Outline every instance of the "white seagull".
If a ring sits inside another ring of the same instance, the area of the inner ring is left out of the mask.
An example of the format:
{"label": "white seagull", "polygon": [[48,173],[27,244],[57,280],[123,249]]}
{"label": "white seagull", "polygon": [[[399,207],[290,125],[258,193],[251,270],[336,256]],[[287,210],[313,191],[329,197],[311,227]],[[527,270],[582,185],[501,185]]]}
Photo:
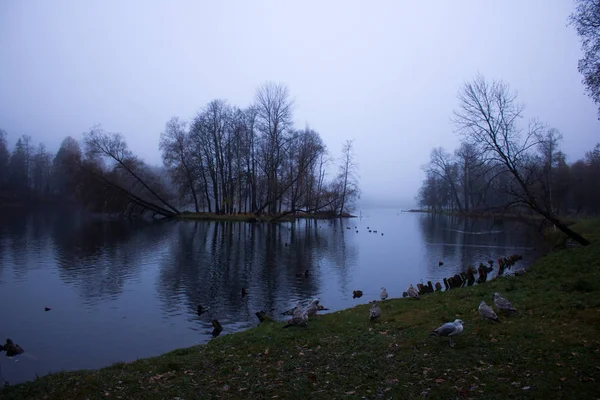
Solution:
{"label": "white seagull", "polygon": [[511,304],[509,300],[504,297],[497,292],[495,292],[493,296],[494,303],[497,309],[504,312],[505,314],[509,314],[516,313],[517,311]]}
{"label": "white seagull", "polygon": [[382,289],[380,294],[381,300],[386,300],[388,298],[388,294],[385,287],[380,288]]}
{"label": "white seagull", "polygon": [[463,331],[463,327],[464,321],[457,319],[452,322],[447,322],[436,329],[430,334],[437,337],[444,336],[448,337],[449,341],[448,342],[451,347],[456,346],[452,340],[452,336],[460,335]]}
{"label": "white seagull", "polygon": [[319,299],[315,297],[307,307],[305,310],[305,312],[309,318],[310,317],[314,316],[317,314],[318,310]]}
{"label": "white seagull", "polygon": [[373,301],[373,304],[370,310],[370,320],[372,321],[380,317],[381,313],[381,310],[379,306],[378,305],[377,301]]}
{"label": "white seagull", "polygon": [[478,308],[479,314],[480,314],[482,318],[488,319],[492,321],[500,323],[501,322],[498,318],[496,314],[490,306],[486,304],[487,303],[483,300],[482,300]]}
{"label": "white seagull", "polygon": [[407,293],[411,298],[418,299],[420,298],[419,295],[418,291],[414,288],[412,284],[411,283],[408,289],[407,288]]}
{"label": "white seagull", "polygon": [[284,328],[293,327],[291,326],[300,327],[306,327],[307,325],[308,320],[308,316],[306,312],[304,312],[299,315],[297,315],[293,317],[289,320],[287,322],[283,327]]}
{"label": "white seagull", "polygon": [[295,307],[288,310],[282,313],[282,315],[288,315],[297,316],[301,315],[302,311],[302,306],[300,302],[298,301]]}

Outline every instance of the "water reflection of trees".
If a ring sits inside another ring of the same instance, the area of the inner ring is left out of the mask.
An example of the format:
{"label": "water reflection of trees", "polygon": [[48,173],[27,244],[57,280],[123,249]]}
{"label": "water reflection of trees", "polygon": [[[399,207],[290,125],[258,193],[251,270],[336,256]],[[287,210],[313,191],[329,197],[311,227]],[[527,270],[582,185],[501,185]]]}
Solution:
{"label": "water reflection of trees", "polygon": [[[520,253],[529,254],[533,257],[540,250],[535,248],[540,244],[539,235],[534,226],[517,221],[496,219],[486,219],[464,218],[431,214],[422,214],[419,220],[421,228],[420,232],[427,247],[428,272],[432,275],[439,275],[439,269],[448,270],[447,274],[465,270],[470,265],[476,265],[490,259],[494,260],[509,253],[516,251]],[[437,266],[440,260],[444,262],[444,267]],[[516,248],[520,250],[512,250]]]}
{"label": "water reflection of trees", "polygon": [[[183,305],[190,315],[194,315],[198,305],[212,306],[205,319],[218,318],[225,323],[234,321],[245,323],[255,320],[254,313],[262,309],[276,314],[295,299],[308,299],[320,290],[319,260],[327,253],[337,251],[330,241],[334,238],[343,239],[341,229],[334,233],[333,229],[324,230],[329,234],[321,234],[316,223],[309,221],[301,221],[294,224],[252,224],[232,222],[199,222],[180,223],[169,240],[167,253],[161,261],[159,278],[157,282],[159,295],[167,312],[174,312]],[[242,288],[247,288],[249,294],[245,297],[241,296]],[[308,277],[297,277],[302,274],[308,269]]]}
{"label": "water reflection of trees", "polygon": [[52,213],[45,210],[38,210],[27,212],[18,209],[13,212],[4,212],[0,217],[0,272],[1,274],[6,266],[11,266],[14,274],[17,279],[21,279],[25,277],[29,271],[43,267],[43,262],[46,258],[45,256],[50,250],[51,241],[49,235],[50,228],[53,218]]}
{"label": "water reflection of trees", "polygon": [[120,295],[127,280],[135,278],[139,273],[144,259],[148,259],[153,249],[158,248],[157,243],[163,238],[164,230],[160,224],[138,221],[106,220],[64,213],[53,224],[52,236],[55,259],[60,278],[66,283],[72,285],[88,303],[94,304],[104,299]]}

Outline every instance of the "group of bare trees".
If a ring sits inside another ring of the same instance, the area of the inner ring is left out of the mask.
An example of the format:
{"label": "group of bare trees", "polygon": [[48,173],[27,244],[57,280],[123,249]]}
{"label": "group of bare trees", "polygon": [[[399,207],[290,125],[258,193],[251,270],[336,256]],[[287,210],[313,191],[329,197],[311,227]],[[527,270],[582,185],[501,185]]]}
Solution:
{"label": "group of bare trees", "polygon": [[51,176],[53,160],[52,155],[48,152],[43,144],[39,144],[36,148],[33,143],[31,137],[26,135],[21,136],[17,141],[12,152],[9,150],[7,142],[7,133],[0,129],[0,202],[4,199],[10,200],[15,199],[21,200],[40,199],[48,198],[51,194]]}
{"label": "group of bare trees", "polygon": [[561,134],[556,129],[550,128],[536,120],[531,120],[525,129],[521,127],[524,107],[517,99],[517,94],[501,81],[488,82],[480,75],[472,82],[466,83],[459,93],[459,109],[455,111],[453,121],[462,139],[460,147],[452,154],[440,147],[432,150],[429,163],[424,166],[426,177],[419,192],[418,199],[421,207],[434,211],[450,210],[466,213],[470,212],[503,211],[510,207],[518,207],[520,212],[533,212],[539,214],[580,243],[587,242],[561,222],[559,215],[576,214],[597,215],[600,211],[600,144],[586,154],[585,158],[569,165],[565,155],[560,149]]}
{"label": "group of bare trees", "polygon": [[65,139],[54,156],[46,151],[43,144],[34,149],[30,136],[19,137],[11,153],[8,149],[5,132],[0,130],[0,200],[76,200],[96,212],[135,215],[149,213],[170,217],[189,209],[224,214],[245,213],[279,215],[301,211],[313,213],[324,212],[334,215],[346,214],[359,194],[353,143],[349,140],[344,144],[338,172],[332,179],[326,180],[327,173],[332,167],[333,160],[319,134],[310,128],[298,129],[293,128],[293,104],[286,86],[267,82],[257,90],[254,103],[245,109],[232,106],[222,100],[212,100],[188,123],[174,116],[167,122],[159,144],[165,168],[151,167],[132,153],[123,135],[104,131],[99,125],[84,134],[81,144],[70,136]]}
{"label": "group of bare trees", "polygon": [[332,160],[319,134],[310,128],[295,129],[293,125],[293,102],[286,87],[280,84],[266,83],[257,89],[253,104],[243,110],[222,100],[212,100],[188,123],[175,116],[168,121],[161,136],[160,145],[165,166],[169,171],[180,198],[191,204],[196,211],[204,210],[221,214],[248,213],[260,214],[267,213],[271,215],[296,211],[318,212],[323,211],[338,214],[348,211],[348,207],[358,195],[358,190],[352,141],[344,144],[339,176],[329,181],[325,181],[326,173]]}

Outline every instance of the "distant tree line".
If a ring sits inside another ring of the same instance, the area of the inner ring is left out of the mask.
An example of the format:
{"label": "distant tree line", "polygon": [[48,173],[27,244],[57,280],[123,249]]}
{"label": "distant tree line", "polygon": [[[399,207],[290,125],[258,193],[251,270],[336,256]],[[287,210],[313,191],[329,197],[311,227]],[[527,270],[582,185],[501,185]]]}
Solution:
{"label": "distant tree line", "polygon": [[518,102],[516,94],[502,81],[487,82],[481,75],[473,81],[465,84],[459,92],[459,108],[454,113],[453,121],[462,140],[458,149],[451,153],[439,147],[432,150],[429,162],[423,166],[426,175],[417,197],[421,208],[433,211],[455,211],[463,213],[502,212],[511,207],[519,208],[519,212],[533,212],[541,215],[582,244],[586,241],[563,224],[558,216],[570,214],[595,215],[600,214],[600,143],[587,153],[584,159],[569,164],[565,154],[560,150],[561,132],[534,119],[523,128],[520,122],[523,117],[524,105]]}
{"label": "distant tree line", "polygon": [[6,133],[0,130],[0,203],[18,199],[67,201],[76,201],[97,212],[140,215],[148,212],[165,216],[174,216],[188,209],[223,214],[245,213],[279,215],[301,211],[313,213],[322,212],[337,216],[349,212],[359,195],[357,168],[352,140],[344,143],[338,165],[338,173],[331,179],[326,179],[334,161],[330,155],[318,132],[308,127],[297,129],[293,127],[293,104],[286,86],[267,82],[257,89],[253,104],[244,109],[229,105],[225,100],[212,100],[188,122],[174,116],[167,122],[159,144],[164,164],[163,168],[151,167],[132,153],[122,134],[107,132],[97,125],[84,134],[81,144],[71,137],[65,138],[55,156],[48,152],[42,144],[35,149],[29,136],[19,137],[11,153],[7,146]]}

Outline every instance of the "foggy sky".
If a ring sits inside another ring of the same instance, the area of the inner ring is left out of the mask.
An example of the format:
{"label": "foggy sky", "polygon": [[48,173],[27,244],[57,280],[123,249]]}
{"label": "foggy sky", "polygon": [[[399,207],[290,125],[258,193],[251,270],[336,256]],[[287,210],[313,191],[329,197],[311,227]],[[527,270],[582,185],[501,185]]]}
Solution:
{"label": "foggy sky", "polygon": [[600,141],[600,126],[593,101],[586,96],[576,64],[581,55],[579,39],[566,21],[574,6],[570,0],[450,1],[305,1],[301,2],[257,1],[41,1],[0,1],[0,127],[8,132],[11,146],[21,134],[29,134],[55,151],[66,134],[77,137],[99,122],[106,130],[124,133],[132,150],[151,164],[161,164],[157,141],[166,121],[174,114],[188,120],[211,99],[224,99],[243,108],[252,101],[256,87],[266,81],[285,82],[295,101],[295,123],[299,129],[308,124],[319,132],[333,155],[338,156],[344,139],[355,139],[364,205],[381,204],[410,208],[424,175],[420,168],[436,145],[453,151],[459,140],[450,121],[460,86],[480,72],[488,79],[503,79],[519,92],[519,99],[526,104],[525,117],[537,117],[564,133],[562,147],[572,163]]}

